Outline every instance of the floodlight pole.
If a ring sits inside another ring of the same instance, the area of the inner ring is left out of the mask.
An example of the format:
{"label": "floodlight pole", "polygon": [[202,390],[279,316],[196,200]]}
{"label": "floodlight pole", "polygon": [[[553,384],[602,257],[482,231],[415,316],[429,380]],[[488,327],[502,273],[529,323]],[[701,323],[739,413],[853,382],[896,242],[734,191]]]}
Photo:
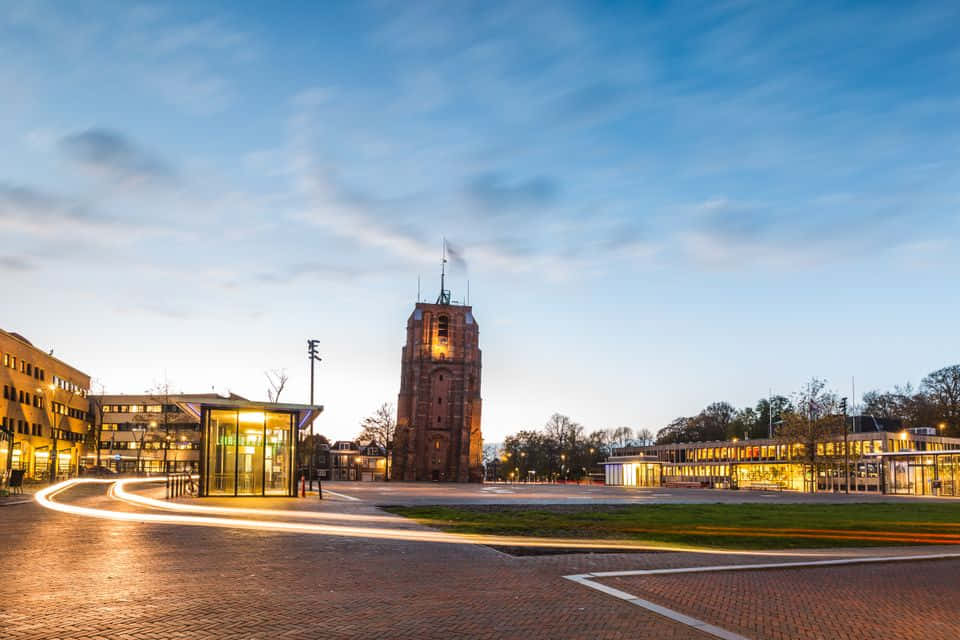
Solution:
{"label": "floodlight pole", "polygon": [[[321,360],[317,352],[318,339],[308,339],[307,343],[308,347],[308,358],[310,362],[310,404],[313,408],[314,401],[315,363]],[[313,429],[313,421],[311,421],[309,430],[310,446],[308,452],[308,480],[309,490],[312,490],[312,478],[315,449],[315,445]]]}
{"label": "floodlight pole", "polygon": [[842,413],[841,417],[844,437],[844,465],[845,493],[849,495],[850,491],[849,487],[850,481],[849,458],[849,446],[848,431],[846,423],[847,407],[847,398],[845,397],[840,400],[840,405]]}

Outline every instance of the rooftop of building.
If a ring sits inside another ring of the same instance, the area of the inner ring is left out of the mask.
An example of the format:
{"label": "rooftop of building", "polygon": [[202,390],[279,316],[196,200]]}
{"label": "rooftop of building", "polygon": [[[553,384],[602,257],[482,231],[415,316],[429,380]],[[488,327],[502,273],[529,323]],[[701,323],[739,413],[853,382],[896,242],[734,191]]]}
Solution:
{"label": "rooftop of building", "polygon": [[79,369],[73,365],[67,363],[53,355],[54,350],[45,351],[36,346],[28,339],[20,333],[6,330],[0,328],[0,334],[4,335],[15,341],[20,343],[37,352],[42,357],[47,358],[69,369],[75,373],[86,378],[90,378],[90,375]]}

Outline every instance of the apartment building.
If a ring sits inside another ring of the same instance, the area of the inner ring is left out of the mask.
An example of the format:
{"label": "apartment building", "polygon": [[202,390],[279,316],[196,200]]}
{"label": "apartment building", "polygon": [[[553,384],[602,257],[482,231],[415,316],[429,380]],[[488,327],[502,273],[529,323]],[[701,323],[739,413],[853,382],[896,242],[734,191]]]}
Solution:
{"label": "apartment building", "polygon": [[47,481],[53,476],[58,479],[77,474],[81,463],[84,444],[90,431],[89,400],[90,376],[54,356],[52,352],[38,348],[22,335],[0,329],[0,385],[4,391],[0,403],[0,434],[3,443],[0,447],[0,473],[7,477],[12,469],[22,469],[26,477]]}

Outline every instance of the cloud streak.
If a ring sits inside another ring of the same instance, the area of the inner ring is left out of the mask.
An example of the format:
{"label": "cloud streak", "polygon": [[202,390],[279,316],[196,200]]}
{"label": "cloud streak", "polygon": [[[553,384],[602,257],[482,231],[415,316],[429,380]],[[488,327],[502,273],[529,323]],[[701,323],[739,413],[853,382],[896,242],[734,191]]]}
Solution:
{"label": "cloud streak", "polygon": [[66,136],[60,139],[58,147],[64,156],[83,169],[123,182],[146,183],[169,182],[174,179],[174,171],[169,165],[153,154],[143,149],[123,134],[113,130],[101,128],[92,128],[84,131]]}

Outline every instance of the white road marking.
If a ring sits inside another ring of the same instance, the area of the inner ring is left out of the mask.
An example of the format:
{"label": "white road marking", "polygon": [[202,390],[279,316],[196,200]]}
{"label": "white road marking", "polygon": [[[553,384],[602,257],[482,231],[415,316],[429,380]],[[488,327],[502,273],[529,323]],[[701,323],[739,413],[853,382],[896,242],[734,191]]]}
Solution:
{"label": "white road marking", "polygon": [[737,634],[700,620],[683,614],[676,611],[639,598],[626,592],[604,585],[590,581],[586,576],[579,575],[565,576],[565,578],[641,607],[674,621],[696,629],[724,640],[750,640],[744,636]]}
{"label": "white road marking", "polygon": [[889,556],[881,555],[853,557],[829,560],[777,563],[709,566],[663,569],[612,571],[588,573],[563,576],[564,578],[651,611],[672,620],[724,640],[748,640],[746,637],[641,598],[607,585],[593,581],[598,578],[634,576],[650,576],[707,572],[788,569],[874,563],[939,560],[960,558],[960,553],[942,553],[937,554]]}
{"label": "white road marking", "polygon": [[352,501],[362,501],[362,499],[332,491],[326,488],[323,493],[332,495]]}

